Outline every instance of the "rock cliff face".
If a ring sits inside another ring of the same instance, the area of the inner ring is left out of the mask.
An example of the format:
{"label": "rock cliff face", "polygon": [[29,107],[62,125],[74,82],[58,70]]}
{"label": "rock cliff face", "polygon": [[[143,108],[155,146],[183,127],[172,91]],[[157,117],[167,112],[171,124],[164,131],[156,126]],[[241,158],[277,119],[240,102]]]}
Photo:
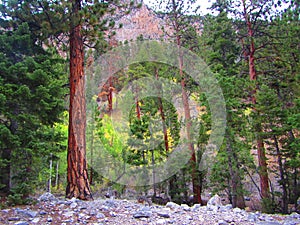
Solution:
{"label": "rock cliff face", "polygon": [[166,23],[166,18],[158,16],[155,12],[143,3],[141,7],[132,9],[130,13],[121,17],[116,19],[116,28],[122,23],[122,28],[116,29],[116,34],[114,37],[117,41],[121,42],[135,40],[142,35],[144,39],[148,39],[157,40],[162,38],[165,39],[164,34],[163,28],[168,31],[169,29]]}

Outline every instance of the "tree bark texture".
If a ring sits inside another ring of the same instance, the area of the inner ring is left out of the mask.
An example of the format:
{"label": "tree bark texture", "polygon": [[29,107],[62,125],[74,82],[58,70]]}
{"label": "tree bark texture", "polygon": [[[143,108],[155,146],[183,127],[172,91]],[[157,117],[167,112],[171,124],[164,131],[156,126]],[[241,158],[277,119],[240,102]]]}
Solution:
{"label": "tree bark texture", "polygon": [[[83,39],[81,33],[81,25],[77,22],[72,21],[70,29],[70,96],[69,119],[68,153],[67,158],[68,162],[67,175],[67,179],[66,198],[78,198],[82,200],[88,200],[92,199],[88,177],[88,174],[86,158],[86,141],[85,139],[86,123],[85,89],[84,64]],[[74,18],[79,15],[77,14],[81,8],[81,0],[72,0]]]}

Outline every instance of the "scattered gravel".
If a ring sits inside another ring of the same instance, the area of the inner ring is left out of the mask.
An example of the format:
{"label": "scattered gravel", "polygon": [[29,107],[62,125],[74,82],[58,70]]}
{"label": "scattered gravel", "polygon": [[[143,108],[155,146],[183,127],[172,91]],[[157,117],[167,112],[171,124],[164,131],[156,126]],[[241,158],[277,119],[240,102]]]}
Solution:
{"label": "scattered gravel", "polygon": [[280,215],[276,214],[272,215],[265,214],[258,212],[248,212],[238,208],[234,208],[230,205],[223,206],[216,195],[209,201],[207,206],[195,205],[191,207],[185,204],[179,205],[173,202],[168,202],[165,206],[155,205],[150,206],[141,204],[136,201],[107,199],[97,199],[93,201],[82,201],[75,199],[68,200],[62,199],[58,199],[50,193],[46,193],[39,198],[38,203],[34,205],[15,208],[4,209],[0,211],[0,224],[19,225],[28,225],[35,224],[39,225],[56,224],[66,225],[70,224],[79,225],[83,224],[90,225],[118,224],[127,225],[135,224],[136,225],[155,225],[174,224],[187,225],[194,224],[217,225],[296,225],[300,225],[300,214],[294,213],[290,215]]}

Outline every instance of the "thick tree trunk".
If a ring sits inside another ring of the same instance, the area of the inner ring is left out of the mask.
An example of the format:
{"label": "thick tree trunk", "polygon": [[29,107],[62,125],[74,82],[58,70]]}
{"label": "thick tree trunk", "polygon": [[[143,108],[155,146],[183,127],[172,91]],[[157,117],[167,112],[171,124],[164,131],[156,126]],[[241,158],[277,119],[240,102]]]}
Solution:
{"label": "thick tree trunk", "polygon": [[[85,139],[86,123],[85,88],[84,65],[83,40],[81,34],[81,25],[76,22],[76,24],[71,23],[70,34],[70,96],[69,119],[68,153],[67,160],[68,160],[67,179],[66,197],[71,198],[75,197],[84,200],[88,200],[92,199],[88,177],[87,163],[86,160],[86,141]],[[81,8],[81,0],[72,0],[74,18],[79,15],[77,14]]]}

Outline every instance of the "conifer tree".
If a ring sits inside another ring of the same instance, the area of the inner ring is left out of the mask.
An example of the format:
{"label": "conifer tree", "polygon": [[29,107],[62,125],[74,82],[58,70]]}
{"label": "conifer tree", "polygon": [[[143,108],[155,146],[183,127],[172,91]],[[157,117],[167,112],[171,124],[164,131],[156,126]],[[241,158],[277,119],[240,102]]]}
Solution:
{"label": "conifer tree", "polygon": [[103,52],[105,47],[104,35],[104,31],[115,24],[111,20],[102,18],[107,11],[113,12],[117,6],[120,11],[117,13],[122,13],[122,7],[126,7],[126,2],[120,7],[113,1],[106,2],[92,1],[84,2],[80,0],[60,1],[50,1],[44,0],[42,1],[21,1],[17,2],[13,1],[3,1],[1,7],[4,17],[13,18],[9,22],[14,26],[25,21],[29,24],[29,28],[34,35],[33,38],[41,45],[49,43],[49,40],[55,39],[56,46],[65,46],[69,40],[70,74],[70,110],[69,114],[70,118],[69,131],[68,180],[68,184],[66,192],[66,197],[74,197],[82,199],[91,199],[91,195],[87,175],[87,168],[85,156],[85,122],[86,117],[85,115],[84,70],[84,45],[96,48],[99,52]]}
{"label": "conifer tree", "polygon": [[[1,102],[0,106],[1,110],[0,118],[1,142],[0,152],[1,158],[1,176],[0,181],[1,191],[12,194],[11,199],[16,203],[24,203],[22,199],[27,197],[32,190],[34,182],[37,182],[37,168],[43,169],[38,164],[41,160],[42,156],[48,155],[52,152],[55,153],[62,150],[63,146],[59,146],[59,142],[62,138],[60,133],[52,133],[54,123],[59,122],[59,118],[64,109],[64,102],[63,98],[66,92],[62,87],[65,82],[63,75],[64,61],[55,52],[50,49],[46,51],[36,44],[33,33],[32,35],[29,25],[25,22],[12,28],[7,21],[2,20],[0,37],[1,49],[0,57],[1,63],[1,74],[0,78],[1,86],[0,90]],[[53,146],[54,141],[58,144]]]}

